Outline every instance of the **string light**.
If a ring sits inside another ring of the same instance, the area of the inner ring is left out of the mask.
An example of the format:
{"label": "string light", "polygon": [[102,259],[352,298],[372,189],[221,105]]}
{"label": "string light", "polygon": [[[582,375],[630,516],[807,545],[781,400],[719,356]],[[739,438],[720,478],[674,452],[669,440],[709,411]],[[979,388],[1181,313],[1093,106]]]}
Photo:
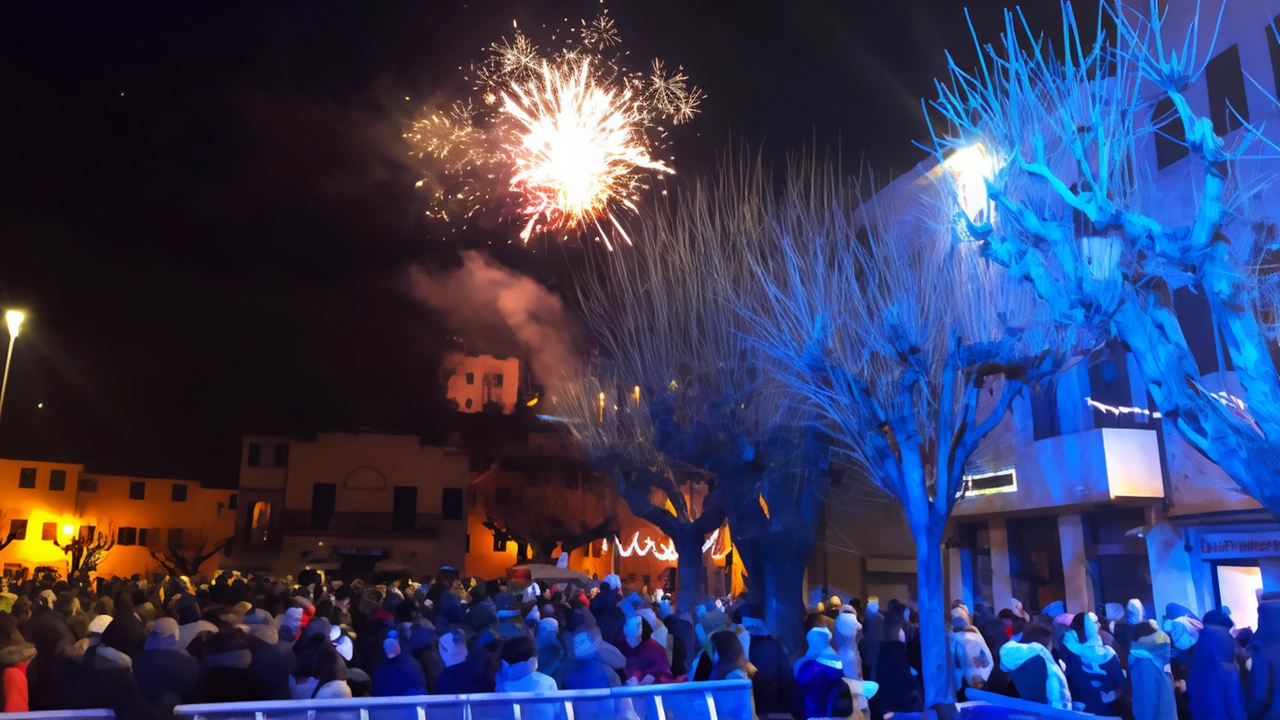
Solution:
{"label": "string light", "polygon": [[1085,400],[1088,406],[1098,410],[1118,416],[1124,414],[1129,414],[1142,415],[1157,419],[1161,418],[1161,414],[1157,411],[1153,412],[1144,408],[1120,406],[1112,406],[1101,403],[1094,400],[1090,397],[1086,397]]}
{"label": "string light", "polygon": [[[675,550],[673,541],[667,540],[665,544],[656,542],[651,538],[647,538],[641,543],[638,530],[628,545],[615,536],[615,547],[620,556],[626,558],[636,554],[642,557],[650,555],[659,561],[674,562],[678,560],[680,554]],[[714,548],[719,538],[720,529],[718,527],[703,544],[701,552],[705,553]],[[713,553],[713,559],[722,560],[727,556],[727,551],[723,554]],[[608,548],[607,538],[602,543],[602,551],[607,552]]]}

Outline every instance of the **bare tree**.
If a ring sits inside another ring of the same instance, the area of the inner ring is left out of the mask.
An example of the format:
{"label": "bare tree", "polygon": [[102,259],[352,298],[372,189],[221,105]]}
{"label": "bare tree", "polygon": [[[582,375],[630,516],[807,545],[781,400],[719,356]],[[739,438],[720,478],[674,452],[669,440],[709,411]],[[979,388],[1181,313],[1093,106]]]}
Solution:
{"label": "bare tree", "polygon": [[[517,561],[530,560],[536,563],[550,563],[557,544],[565,552],[571,552],[596,540],[612,538],[618,532],[617,493],[607,478],[601,478],[578,461],[563,457],[528,456],[504,461],[519,463],[518,478],[513,484],[500,481],[507,474],[497,474],[477,485],[486,514],[485,527],[492,531],[497,539],[517,543]],[[500,502],[498,492],[504,495]]]}
{"label": "bare tree", "polygon": [[[754,277],[742,234],[758,234],[769,213],[768,177],[759,165],[743,160],[709,181],[684,189],[676,200],[646,215],[632,232],[636,244],[625,253],[606,254],[592,271],[579,277],[581,311],[612,366],[558,391],[559,412],[568,418],[577,438],[603,464],[615,463],[615,475],[633,513],[650,521],[671,537],[679,554],[680,607],[701,603],[705,590],[701,548],[706,537],[728,517],[740,555],[759,571],[747,575],[752,598],[766,614],[766,621],[794,645],[803,609],[802,576],[812,546],[815,523],[826,486],[825,472],[802,483],[775,471],[774,460],[792,458],[792,452],[762,453],[765,443],[792,436],[784,429],[805,422],[789,413],[788,387],[762,368],[763,355],[744,332],[750,323],[730,304],[734,288]],[[715,478],[704,508],[691,508],[683,501],[681,465],[701,468]],[[793,502],[778,501],[779,509],[805,510],[806,515],[777,514],[791,522],[746,523],[743,518],[760,512],[762,494],[783,489]],[[660,490],[673,509],[649,501],[652,489]],[[756,564],[746,560],[768,549]]]}
{"label": "bare tree", "polygon": [[170,533],[167,542],[157,548],[148,547],[148,552],[170,576],[181,576],[194,577],[199,574],[201,566],[227,546],[229,538],[214,542],[209,539],[204,527],[192,532]]}
{"label": "bare tree", "polygon": [[[1271,348],[1278,294],[1270,256],[1280,246],[1273,225],[1254,204],[1265,195],[1275,201],[1271,174],[1255,172],[1280,151],[1232,107],[1227,109],[1226,124],[1243,128],[1230,143],[1212,119],[1194,111],[1185,93],[1204,74],[1219,28],[1202,26],[1198,3],[1165,16],[1153,0],[1146,14],[1111,0],[1103,1],[1097,23],[1099,44],[1085,46],[1069,6],[1063,6],[1063,47],[1033,34],[1019,15],[1007,13],[1002,47],[979,47],[980,67],[967,73],[951,63],[949,79],[938,82],[939,97],[931,107],[945,121],[934,130],[933,147],[940,156],[981,142],[1001,167],[985,181],[994,216],[984,220],[956,216],[962,238],[974,240],[985,255],[1029,282],[1061,323],[1106,329],[1132,351],[1166,428],[1177,432],[1273,513],[1280,513],[1280,383]],[[1160,198],[1146,157],[1156,142],[1184,145],[1190,157],[1178,175],[1186,182],[1172,197]],[[1220,335],[1219,372],[1228,353],[1235,376],[1201,371],[1186,331]],[[1211,309],[1212,327],[1184,329],[1175,310],[1175,291],[1202,294]],[[1165,27],[1165,19],[1192,10],[1184,29]]]}
{"label": "bare tree", "polygon": [[0,512],[0,529],[8,528],[8,532],[0,540],[0,552],[6,548],[18,538],[19,533],[10,520],[8,511]]}
{"label": "bare tree", "polygon": [[[807,161],[791,165],[784,194],[768,218],[767,231],[750,237],[758,282],[741,287],[738,302],[752,321],[751,336],[775,360],[768,367],[812,408],[833,440],[833,448],[900,503],[916,543],[919,611],[927,705],[952,700],[943,622],[945,614],[941,549],[948,518],[965,489],[964,467],[978,443],[1002,418],[1026,382],[1053,373],[1057,356],[1045,351],[1062,341],[1049,336],[1033,295],[970,247],[951,245],[945,220],[950,201],[939,210],[939,197],[929,189],[937,174],[895,184],[866,205],[859,205],[857,189],[829,165]],[[981,394],[997,397],[986,415],[978,414]]]}
{"label": "bare tree", "polygon": [[54,544],[68,556],[69,566],[68,580],[75,582],[87,582],[89,573],[95,571],[116,543],[116,535],[112,524],[105,530],[82,525],[80,533],[64,544],[59,542],[55,537]]}

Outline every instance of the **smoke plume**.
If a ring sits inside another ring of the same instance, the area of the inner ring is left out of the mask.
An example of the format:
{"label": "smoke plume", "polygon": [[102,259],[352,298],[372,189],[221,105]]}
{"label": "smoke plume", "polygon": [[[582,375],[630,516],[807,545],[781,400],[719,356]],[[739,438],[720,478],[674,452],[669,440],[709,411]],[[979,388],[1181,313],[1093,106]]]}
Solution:
{"label": "smoke plume", "polygon": [[579,363],[573,348],[576,328],[560,298],[535,280],[496,263],[482,252],[462,251],[462,267],[450,271],[431,273],[415,268],[410,272],[415,296],[441,313],[451,330],[467,340],[472,351],[511,354],[528,360],[533,377],[546,388],[551,388],[575,373]]}

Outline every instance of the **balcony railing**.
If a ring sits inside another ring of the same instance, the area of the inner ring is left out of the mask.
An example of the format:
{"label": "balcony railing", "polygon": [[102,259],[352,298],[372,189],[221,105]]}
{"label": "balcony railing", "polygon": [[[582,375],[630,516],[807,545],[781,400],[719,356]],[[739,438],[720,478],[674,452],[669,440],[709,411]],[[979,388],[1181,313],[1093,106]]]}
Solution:
{"label": "balcony railing", "polygon": [[343,535],[399,537],[426,539],[439,538],[441,517],[437,514],[420,514],[413,516],[402,516],[389,512],[336,512],[324,515],[316,514],[309,510],[285,509],[283,519],[283,531],[287,534],[323,533],[333,535]]}

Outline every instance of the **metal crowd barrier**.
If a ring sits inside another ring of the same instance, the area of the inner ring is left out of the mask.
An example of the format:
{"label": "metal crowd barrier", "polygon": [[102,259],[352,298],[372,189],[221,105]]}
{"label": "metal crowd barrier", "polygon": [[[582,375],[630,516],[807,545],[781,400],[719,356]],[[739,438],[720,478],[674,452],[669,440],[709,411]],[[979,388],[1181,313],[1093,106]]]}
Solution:
{"label": "metal crowd barrier", "polygon": [[111,709],[89,709],[87,710],[64,710],[29,712],[0,713],[5,720],[115,720],[116,716]]}
{"label": "metal crowd barrier", "polygon": [[609,690],[562,691],[548,694],[510,693],[384,698],[357,698],[334,700],[302,700],[186,705],[177,706],[174,717],[192,720],[612,720],[617,717],[632,720],[751,720],[751,682],[743,679],[691,683],[626,687]]}

